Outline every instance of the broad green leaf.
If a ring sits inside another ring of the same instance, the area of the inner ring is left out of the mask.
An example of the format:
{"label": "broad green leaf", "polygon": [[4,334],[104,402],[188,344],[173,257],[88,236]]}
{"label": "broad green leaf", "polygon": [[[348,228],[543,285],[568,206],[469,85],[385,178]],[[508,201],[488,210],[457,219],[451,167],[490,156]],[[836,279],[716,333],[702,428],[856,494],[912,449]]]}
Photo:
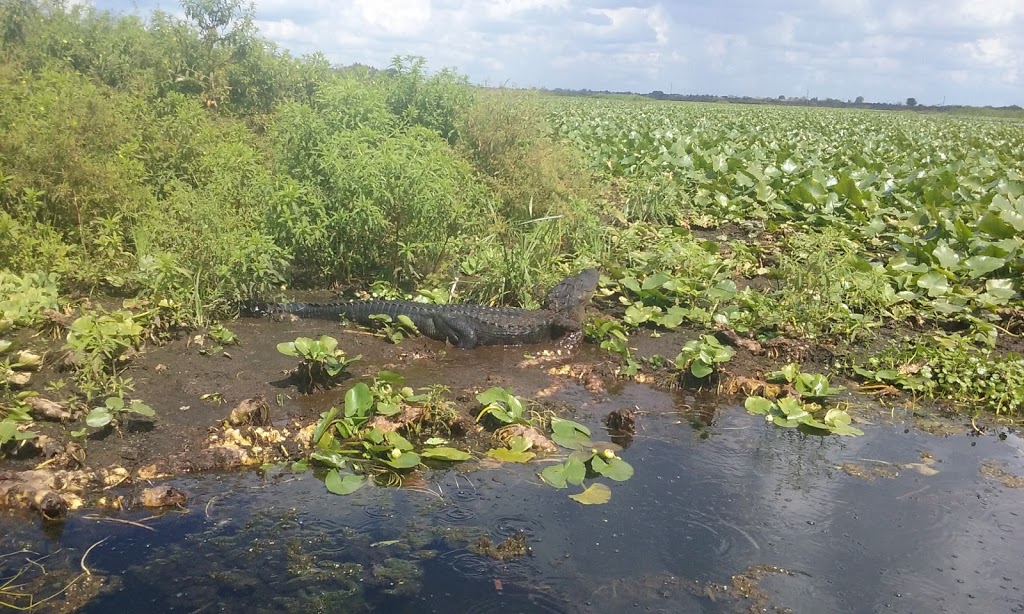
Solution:
{"label": "broad green leaf", "polygon": [[760,396],[751,396],[746,399],[744,404],[745,408],[749,413],[757,415],[765,415],[771,410],[774,404],[771,400]]}
{"label": "broad green leaf", "polygon": [[473,458],[472,455],[467,452],[453,448],[441,446],[441,447],[428,448],[421,451],[420,455],[425,458],[429,458],[455,462],[464,461]]}
{"label": "broad green leaf", "polygon": [[108,408],[102,407],[98,407],[92,409],[86,417],[86,424],[93,428],[99,428],[108,425],[112,420],[113,416]]}
{"label": "broad green leaf", "polygon": [[479,403],[483,405],[489,405],[496,402],[505,400],[508,396],[508,392],[502,388],[493,387],[476,395],[476,398]]}
{"label": "broad green leaf", "polygon": [[1016,292],[1014,288],[1012,279],[990,279],[986,281],[986,291],[997,299],[1009,299],[1013,297]]}
{"label": "broad green leaf", "polygon": [[714,369],[703,361],[698,359],[692,361],[690,370],[693,376],[699,379],[703,378],[713,373]]}
{"label": "broad green leaf", "polygon": [[414,452],[403,452],[400,457],[384,459],[384,462],[394,468],[399,469],[409,469],[420,464],[421,460],[419,455]]}
{"label": "broad green leaf", "polygon": [[992,237],[999,239],[1011,238],[1017,235],[1021,231],[1014,227],[1016,220],[1013,212],[1005,211],[1000,215],[990,211],[984,215],[978,225],[978,229]]}
{"label": "broad green leaf", "polygon": [[339,406],[332,406],[329,411],[324,414],[323,415],[315,428],[312,438],[311,444],[315,446],[319,444],[325,432],[331,425],[340,410]]}
{"label": "broad green leaf", "polygon": [[337,348],[338,342],[335,338],[330,337],[326,335],[322,335],[319,340],[319,344],[322,350],[328,354],[334,354],[335,349]]}
{"label": "broad green leaf", "polygon": [[295,350],[299,356],[307,356],[315,343],[311,338],[305,337],[298,337],[293,344]]}
{"label": "broad green leaf", "polygon": [[921,276],[917,281],[917,286],[926,290],[929,296],[936,297],[946,294],[950,290],[947,277],[941,273],[935,271],[931,271]]}
{"label": "broad green leaf", "polygon": [[144,416],[151,417],[155,416],[155,410],[151,407],[139,401],[135,400],[128,406],[127,411],[129,411]]}
{"label": "broad green leaf", "polygon": [[395,388],[403,386],[405,383],[405,378],[401,374],[388,370],[379,370],[376,375],[375,380],[389,384]]}
{"label": "broad green leaf", "polygon": [[373,396],[368,386],[364,383],[360,382],[348,390],[345,395],[345,417],[351,417],[364,415],[366,411],[370,408],[373,402]]}
{"label": "broad green leaf", "polygon": [[339,453],[335,452],[329,452],[321,450],[315,450],[310,456],[312,459],[336,469],[340,469],[345,465],[346,461],[345,457]]}
{"label": "broad green leaf", "polygon": [[595,483],[586,489],[581,493],[574,495],[570,495],[570,498],[584,505],[595,505],[607,503],[611,497],[611,491],[609,487],[600,483]]}
{"label": "broad green leaf", "polygon": [[352,474],[341,474],[337,469],[333,469],[326,474],[325,485],[329,492],[339,495],[347,495],[352,493],[359,489],[366,482],[363,476]]}
{"label": "broad green leaf", "polygon": [[411,318],[406,315],[402,314],[397,317],[398,322],[402,324],[406,329],[419,332],[417,327]]}
{"label": "broad green leaf", "polygon": [[590,447],[592,444],[590,437],[574,430],[571,435],[556,433],[552,433],[552,441],[558,445],[569,449],[578,450]]}
{"label": "broad green leaf", "polygon": [[298,357],[299,355],[294,342],[283,342],[277,344],[277,348],[280,353],[284,354],[289,356]]}
{"label": "broad green leaf", "polygon": [[974,256],[966,260],[965,265],[969,270],[971,277],[980,277],[986,274],[997,270],[1006,264],[1006,259],[988,256]]}
{"label": "broad green leaf", "polygon": [[559,489],[567,488],[566,466],[562,464],[548,466],[541,471],[540,476],[543,481],[553,487]]}
{"label": "broad green leaf", "polygon": [[535,457],[535,453],[527,451],[517,451],[506,448],[495,448],[488,451],[487,455],[497,460],[504,462],[511,462],[524,463],[528,462]]}
{"label": "broad green leaf", "polygon": [[672,279],[672,277],[668,274],[663,272],[659,272],[645,279],[642,286],[642,290],[651,290],[659,288]]}
{"label": "broad green leaf", "polygon": [[634,473],[633,467],[622,459],[616,457],[608,460],[606,464],[597,472],[615,481],[625,481],[631,478]]}
{"label": "broad green leaf", "polygon": [[552,432],[562,432],[568,434],[572,430],[580,431],[588,436],[592,434],[590,429],[584,425],[574,421],[557,417],[552,417],[551,422]]}
{"label": "broad green leaf", "polygon": [[941,266],[946,269],[955,270],[960,260],[960,256],[944,242],[938,245],[933,251],[933,255]]}
{"label": "broad green leaf", "polygon": [[404,452],[414,449],[414,445],[396,431],[389,431],[384,434],[385,441],[392,446]]}

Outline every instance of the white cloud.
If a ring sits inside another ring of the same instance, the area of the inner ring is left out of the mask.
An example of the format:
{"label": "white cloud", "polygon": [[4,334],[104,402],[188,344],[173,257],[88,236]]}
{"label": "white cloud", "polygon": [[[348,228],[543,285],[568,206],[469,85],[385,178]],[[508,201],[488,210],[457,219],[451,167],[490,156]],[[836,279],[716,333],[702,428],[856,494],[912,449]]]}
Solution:
{"label": "white cloud", "polygon": [[[558,11],[567,9],[570,5],[569,0],[490,0],[484,8],[486,16],[491,19],[504,19],[524,13],[540,10],[549,10]],[[467,1],[466,9],[473,10],[469,7],[479,7],[480,2]]]}
{"label": "white cloud", "polygon": [[[426,29],[429,24],[431,13],[431,0],[352,0],[355,10],[365,23],[389,35],[411,35],[419,33]],[[348,24],[337,24],[343,28]]]}
{"label": "white cloud", "polygon": [[961,17],[975,24],[988,27],[1004,27],[1011,26],[1014,21],[1024,16],[1024,1],[1020,0],[959,0],[956,13]]}
{"label": "white cloud", "polygon": [[[780,0],[731,0],[726,3],[669,2],[661,0],[309,0],[256,0],[257,25],[265,36],[296,53],[321,51],[333,62],[386,66],[395,54],[423,55],[431,68],[455,67],[476,82],[618,90],[765,95],[799,95],[891,101],[914,97],[920,101],[1003,105],[1024,103],[1024,35],[1024,0],[932,0],[925,5],[918,0]],[[97,7],[141,12],[176,0],[93,0]]]}
{"label": "white cloud", "polygon": [[961,47],[974,62],[994,69],[1002,74],[1002,80],[1008,83],[1021,82],[1022,63],[1021,50],[1012,48],[1008,40],[1001,38],[983,38],[972,42],[964,44]]}

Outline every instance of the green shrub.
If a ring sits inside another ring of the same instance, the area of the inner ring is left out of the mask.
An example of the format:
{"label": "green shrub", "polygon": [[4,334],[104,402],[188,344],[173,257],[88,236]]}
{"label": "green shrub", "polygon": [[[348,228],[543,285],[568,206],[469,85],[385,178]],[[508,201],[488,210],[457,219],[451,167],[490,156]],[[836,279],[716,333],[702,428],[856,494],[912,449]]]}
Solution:
{"label": "green shrub", "polygon": [[[441,138],[426,128],[414,127],[396,134],[385,134],[368,125],[349,130],[331,130],[324,122],[307,121],[313,113],[296,105],[287,110],[284,120],[273,129],[278,157],[288,166],[293,182],[288,183],[269,220],[275,237],[320,282],[352,278],[382,277],[391,280],[421,276],[440,270],[461,250],[465,238],[479,236],[488,200],[486,189],[477,182],[469,166],[458,158]],[[318,144],[311,152],[308,143]]]}

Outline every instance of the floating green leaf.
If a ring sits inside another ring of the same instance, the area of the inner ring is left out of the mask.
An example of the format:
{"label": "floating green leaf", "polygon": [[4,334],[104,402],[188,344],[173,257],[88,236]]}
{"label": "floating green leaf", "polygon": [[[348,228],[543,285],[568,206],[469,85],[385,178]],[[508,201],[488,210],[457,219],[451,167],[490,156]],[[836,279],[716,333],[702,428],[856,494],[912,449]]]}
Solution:
{"label": "floating green leaf", "polygon": [[421,451],[419,455],[428,458],[456,462],[472,459],[472,455],[467,452],[453,448],[441,446],[441,447],[428,448]]}
{"label": "floating green leaf", "polygon": [[365,484],[365,477],[353,474],[342,474],[337,469],[333,469],[327,473],[325,480],[325,487],[332,493],[339,495],[347,495],[353,493]]}
{"label": "floating green leaf", "polygon": [[594,483],[587,488],[581,493],[569,496],[570,498],[584,505],[597,505],[607,503],[611,497],[611,491],[609,487],[600,483]]}

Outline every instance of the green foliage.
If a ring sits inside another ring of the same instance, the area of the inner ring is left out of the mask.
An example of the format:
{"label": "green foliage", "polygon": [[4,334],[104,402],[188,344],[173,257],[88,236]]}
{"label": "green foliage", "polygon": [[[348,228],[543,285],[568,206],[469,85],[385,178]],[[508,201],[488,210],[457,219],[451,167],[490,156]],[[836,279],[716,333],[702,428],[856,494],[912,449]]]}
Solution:
{"label": "green foliage", "polygon": [[680,370],[688,370],[693,377],[700,379],[707,377],[716,371],[722,363],[728,362],[735,354],[734,349],[721,343],[714,335],[703,335],[698,339],[688,341],[683,347],[674,362],[676,368]]}
{"label": "green foliage", "polygon": [[233,345],[239,343],[238,337],[234,332],[219,324],[217,324],[210,327],[208,334],[209,337],[216,342],[223,345]]}
{"label": "green foliage", "polygon": [[431,274],[448,265],[467,237],[479,236],[488,196],[465,163],[458,159],[443,140],[425,128],[415,126],[398,133],[385,133],[366,125],[349,130],[331,128],[327,123],[312,118],[314,111],[295,106],[283,110],[273,130],[277,154],[289,167],[290,181],[283,199],[274,205],[269,224],[278,243],[287,247],[319,282],[377,275],[392,280]]}
{"label": "green foliage", "polygon": [[295,341],[278,343],[277,348],[280,353],[303,359],[293,373],[299,381],[300,390],[308,394],[320,389],[331,388],[347,366],[360,359],[362,355],[347,359],[345,352],[337,347],[337,339],[324,335],[316,340],[306,337],[298,337]]}
{"label": "green foliage", "polygon": [[[23,391],[16,394],[10,395],[5,403],[0,404],[0,458],[3,458],[8,451],[16,452],[23,442],[34,440],[40,435],[27,428],[32,425],[33,419],[29,412],[29,408],[24,402],[24,398],[38,394],[31,391]],[[0,364],[0,387],[6,388],[8,385],[4,373],[12,373],[8,360]]]}
{"label": "green foliage", "polygon": [[74,377],[80,391],[89,400],[98,394],[122,392],[131,387],[131,380],[119,379],[118,374],[130,354],[141,342],[144,329],[154,311],[137,314],[127,310],[118,310],[110,313],[98,308],[94,313],[86,313],[75,320],[70,327],[65,348],[72,351],[76,370]]}
{"label": "green foliage", "polygon": [[56,309],[58,305],[58,278],[56,274],[27,273],[20,276],[8,271],[0,270],[0,334],[12,327],[23,327],[38,323],[44,311],[48,309]]}
{"label": "green foliage", "polygon": [[772,372],[766,375],[766,381],[776,383],[787,383],[792,385],[795,392],[803,399],[809,399],[816,402],[820,402],[841,393],[845,388],[841,386],[832,386],[827,377],[821,374],[803,373],[797,363],[790,363],[778,371]]}
{"label": "green foliage", "polygon": [[407,315],[399,315],[394,320],[388,314],[376,314],[369,317],[376,323],[377,327],[386,338],[393,343],[397,344],[407,337],[417,336],[419,332],[414,322]]}
{"label": "green foliage", "polygon": [[[938,319],[993,321],[1000,306],[1020,300],[1019,275],[1024,268],[1024,177],[1019,168],[1021,128],[1004,122],[983,123],[960,117],[866,113],[857,111],[761,107],[742,109],[719,105],[669,105],[567,99],[549,102],[551,120],[563,136],[590,156],[592,168],[625,183],[626,200],[618,205],[628,211],[634,191],[659,191],[680,207],[673,220],[707,226],[731,223],[757,234],[763,230],[791,235],[781,253],[771,247],[776,235],[764,238],[777,263],[774,277],[782,282],[776,292],[741,291],[739,322],[791,334],[856,336],[877,325],[880,317],[901,319],[921,310]],[[669,215],[648,215],[656,207],[645,203],[629,218],[667,220]]]}
{"label": "green foliage", "polygon": [[[569,420],[554,418],[552,422],[553,440],[559,445],[573,450],[564,463],[546,467],[540,474],[541,480],[555,488],[562,489],[570,485],[582,485],[586,479],[601,476],[619,482],[629,480],[634,474],[633,467],[616,454],[622,449],[616,444],[599,442],[595,443],[590,440],[590,430],[584,426]],[[580,494],[569,496],[582,504],[602,504],[610,500],[611,493],[607,486],[595,482]]]}
{"label": "green foliage", "polygon": [[864,365],[854,364],[849,367],[851,371],[865,380],[912,391],[943,400],[971,412],[986,410],[999,414],[1018,415],[1024,410],[1024,358],[1014,352],[1000,355],[985,347],[980,347],[961,336],[936,334],[912,341],[906,340],[891,344],[882,351],[868,358]]}
{"label": "green foliage", "polygon": [[793,397],[789,397],[773,400],[758,396],[751,396],[746,399],[745,406],[749,414],[764,415],[767,421],[779,427],[789,428],[802,427],[811,429],[811,432],[822,431],[843,436],[856,436],[863,435],[862,431],[851,426],[851,418],[845,410],[835,408],[827,410],[821,420],[814,414],[822,414],[821,406],[811,403],[805,403]]}
{"label": "green foliage", "polygon": [[460,120],[458,150],[471,164],[496,197],[487,217],[486,232],[472,253],[461,261],[461,272],[474,278],[466,293],[467,298],[476,302],[533,305],[535,288],[557,282],[556,276],[565,272],[564,262],[568,254],[596,254],[605,243],[599,209],[589,199],[593,194],[589,174],[572,148],[552,138],[543,108],[536,98],[515,92],[502,90],[498,92],[479,92],[475,103]]}
{"label": "green foliage", "polygon": [[478,423],[485,416],[489,416],[503,424],[515,424],[532,425],[533,423],[522,400],[512,394],[510,390],[498,387],[492,387],[480,393],[476,396],[478,403],[484,406],[477,416]]}
{"label": "green foliage", "polygon": [[86,424],[93,428],[103,428],[110,424],[119,427],[129,413],[150,418],[155,417],[155,411],[149,406],[138,400],[133,400],[126,405],[123,398],[114,396],[106,399],[103,406],[94,407],[85,418]]}
{"label": "green foliage", "polygon": [[387,85],[387,103],[392,114],[406,122],[424,127],[435,132],[452,144],[459,138],[458,125],[460,117],[473,100],[473,94],[468,84],[468,78],[447,68],[427,77],[425,71],[426,59],[416,56],[394,56],[390,68],[391,77]]}
{"label": "green foliage", "polygon": [[[469,453],[442,445],[447,441],[439,438],[427,438],[420,453],[415,452],[416,446],[397,431],[384,431],[368,424],[375,416],[392,416],[401,412],[404,407],[414,405],[428,409],[439,404],[438,389],[431,389],[417,393],[404,385],[404,379],[396,373],[381,371],[371,386],[360,382],[346,392],[343,407],[334,407],[322,414],[312,436],[313,451],[310,458],[320,464],[330,467],[325,482],[329,491],[336,494],[350,494],[366,483],[362,474],[411,470],[419,466],[423,457],[438,461],[457,462],[473,458]],[[349,466],[359,474],[348,471]]]}
{"label": "green foliage", "polygon": [[487,453],[488,456],[502,462],[527,463],[537,455],[531,451],[534,442],[530,439],[521,435],[518,435],[509,439],[507,443],[507,447],[499,447],[491,449]]}
{"label": "green foliage", "polygon": [[584,329],[585,337],[590,341],[599,343],[601,348],[619,355],[622,360],[622,364],[618,369],[618,373],[626,377],[632,377],[639,371],[640,363],[635,359],[629,346],[629,339],[625,329],[620,322],[615,320],[596,318],[586,323]]}

